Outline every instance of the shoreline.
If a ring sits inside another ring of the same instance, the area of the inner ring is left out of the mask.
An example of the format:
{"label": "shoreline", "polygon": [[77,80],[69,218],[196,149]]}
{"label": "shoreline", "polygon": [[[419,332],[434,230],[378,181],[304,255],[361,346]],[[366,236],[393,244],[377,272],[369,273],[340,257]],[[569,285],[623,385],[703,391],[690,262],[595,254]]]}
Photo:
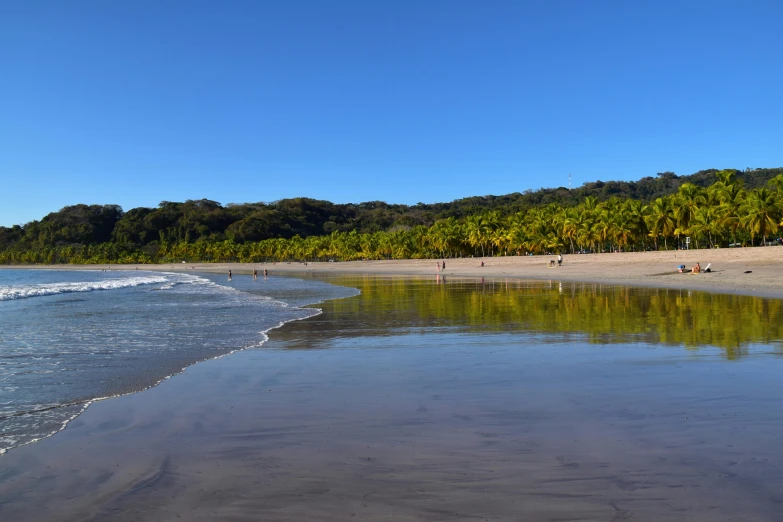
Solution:
{"label": "shoreline", "polygon": [[[230,270],[239,275],[249,274],[255,267],[260,271],[267,267],[270,275],[311,275],[348,274],[463,277],[476,278],[507,278],[537,280],[553,280],[627,286],[692,290],[783,299],[783,249],[768,246],[731,249],[716,249],[588,254],[564,254],[562,267],[549,267],[548,262],[557,256],[518,256],[475,258],[388,260],[332,262],[278,262],[256,263],[191,263],[140,265],[0,265],[0,269],[112,270],[130,270],[219,273]],[[698,261],[704,270],[711,263],[712,272],[694,275],[677,272],[677,266],[684,264],[689,271]],[[446,261],[446,269],[442,271],[435,268],[435,261]]]}
{"label": "shoreline", "polygon": [[[778,419],[750,410],[745,395],[729,394],[713,400],[736,370],[706,352],[697,355],[703,364],[693,367],[693,355],[682,350],[642,350],[643,366],[636,355],[583,343],[575,350],[566,343],[520,345],[509,341],[506,333],[475,330],[480,336],[455,336],[421,325],[413,331],[388,326],[388,314],[371,296],[362,308],[335,305],[341,298],[325,300],[323,313],[277,328],[260,350],[244,350],[196,364],[152,388],[94,404],[58,435],[5,454],[6,476],[0,478],[0,498],[14,520],[134,520],[187,518],[194,521],[261,518],[278,521],[343,519],[357,516],[364,520],[464,520],[491,517],[528,520],[609,519],[621,512],[651,519],[712,521],[748,518],[773,521],[776,505],[770,501],[779,479],[776,468],[757,465],[778,459]],[[767,358],[745,362],[762,375],[743,384],[772,397],[764,383],[777,383],[776,371]],[[750,439],[738,437],[727,425],[755,433],[753,452],[745,449]],[[302,338],[314,351],[295,349]],[[379,335],[375,325],[385,325],[389,332]],[[687,390],[676,386],[689,379]]]}
{"label": "shoreline", "polygon": [[[71,422],[79,418],[92,406],[98,403],[146,392],[159,386],[166,381],[184,373],[190,368],[196,365],[220,359],[243,351],[261,348],[270,338],[270,332],[283,327],[290,323],[312,318],[321,314],[323,304],[328,301],[348,298],[354,295],[318,296],[314,294],[305,304],[285,304],[292,309],[312,312],[305,316],[286,319],[270,326],[258,332],[259,338],[256,343],[232,349],[226,352],[189,362],[175,369],[156,380],[138,389],[98,396],[91,398],[80,398],[68,403],[22,413],[24,415],[37,413],[44,410],[74,406],[79,406],[80,410],[63,421],[57,429],[28,441],[4,448],[0,447],[0,461],[9,451],[16,451],[24,447],[34,445],[62,433]],[[29,267],[13,267],[17,268],[31,268]]]}

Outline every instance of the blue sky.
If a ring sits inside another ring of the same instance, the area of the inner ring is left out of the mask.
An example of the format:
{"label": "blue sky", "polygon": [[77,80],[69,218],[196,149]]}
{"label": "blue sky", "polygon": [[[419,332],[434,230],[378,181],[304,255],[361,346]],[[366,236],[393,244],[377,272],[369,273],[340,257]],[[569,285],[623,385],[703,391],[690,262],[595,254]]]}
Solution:
{"label": "blue sky", "polygon": [[782,2],[405,1],[140,1],[13,1],[0,2],[0,225],[21,224],[73,203],[116,203],[126,209],[205,197],[225,203],[275,200],[299,195],[340,202],[379,200],[401,203],[448,201],[462,197],[567,185],[570,172],[575,187],[592,180],[633,180],[665,171],[687,174],[704,168],[783,167],[783,85]]}

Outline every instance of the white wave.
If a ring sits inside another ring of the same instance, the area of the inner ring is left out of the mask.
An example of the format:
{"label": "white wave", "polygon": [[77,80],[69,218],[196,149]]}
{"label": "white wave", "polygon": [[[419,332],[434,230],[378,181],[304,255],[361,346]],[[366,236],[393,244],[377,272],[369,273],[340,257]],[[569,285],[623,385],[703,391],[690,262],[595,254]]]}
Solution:
{"label": "white wave", "polygon": [[119,289],[151,284],[165,283],[169,280],[164,276],[143,276],[124,278],[108,279],[97,281],[20,285],[0,286],[0,301],[61,294],[66,293]]}

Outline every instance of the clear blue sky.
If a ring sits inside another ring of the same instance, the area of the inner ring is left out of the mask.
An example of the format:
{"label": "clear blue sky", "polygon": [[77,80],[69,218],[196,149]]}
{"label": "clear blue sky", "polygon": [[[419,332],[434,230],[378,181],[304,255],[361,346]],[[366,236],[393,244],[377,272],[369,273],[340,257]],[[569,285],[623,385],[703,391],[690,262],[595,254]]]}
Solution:
{"label": "clear blue sky", "polygon": [[8,0],[0,3],[0,225],[21,224],[73,203],[117,203],[125,209],[200,198],[229,202],[270,201],[299,195],[345,203],[374,200],[402,203],[448,201],[461,197],[567,185],[570,172],[576,186],[592,180],[632,180],[669,170],[683,175],[705,168],[783,167],[783,1],[638,2],[560,1],[246,1],[74,1]]}

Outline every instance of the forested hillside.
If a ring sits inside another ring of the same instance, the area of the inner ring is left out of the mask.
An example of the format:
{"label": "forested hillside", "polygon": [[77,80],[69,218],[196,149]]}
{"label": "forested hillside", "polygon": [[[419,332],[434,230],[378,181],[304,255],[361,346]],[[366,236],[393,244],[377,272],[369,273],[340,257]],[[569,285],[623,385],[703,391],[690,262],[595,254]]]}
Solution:
{"label": "forested hillside", "polygon": [[583,250],[669,248],[684,236],[692,236],[697,247],[759,242],[777,232],[783,210],[783,168],[715,171],[707,170],[683,177],[667,172],[633,182],[592,182],[570,191],[564,187],[498,196],[471,197],[447,203],[398,205],[377,201],[354,204],[338,204],[305,198],[286,199],[271,203],[220,204],[207,199],[183,202],[163,202],[156,208],[136,208],[125,212],[117,205],[73,205],[22,226],[0,227],[0,263],[162,262],[175,260],[208,261],[286,259],[362,259],[476,255],[496,255]]}

